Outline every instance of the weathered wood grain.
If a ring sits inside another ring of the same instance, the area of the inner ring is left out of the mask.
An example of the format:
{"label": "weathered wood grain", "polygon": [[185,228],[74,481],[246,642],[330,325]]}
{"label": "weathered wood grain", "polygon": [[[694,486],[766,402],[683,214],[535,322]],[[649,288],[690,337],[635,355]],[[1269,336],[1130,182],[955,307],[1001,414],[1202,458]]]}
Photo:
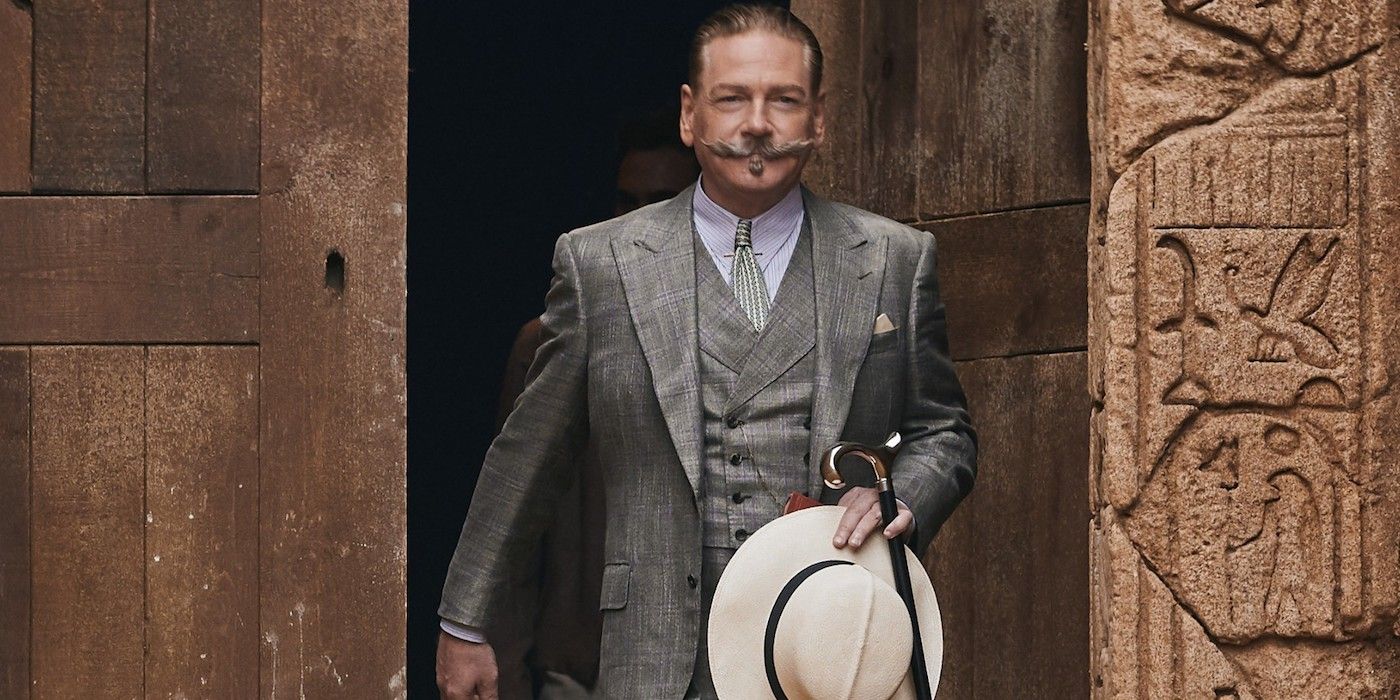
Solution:
{"label": "weathered wood grain", "polygon": [[863,10],[859,0],[839,2],[819,2],[811,0],[798,0],[791,3],[791,8],[816,34],[823,50],[826,136],[824,145],[817,150],[804,172],[804,183],[821,194],[849,203],[862,192],[861,170],[856,166],[864,147],[864,115],[861,108],[862,82],[861,61],[862,44],[860,31]]}
{"label": "weathered wood grain", "polygon": [[[405,194],[407,6],[363,0],[329,4],[307,0],[288,0],[263,5],[262,216],[261,461],[269,466],[261,480],[261,694],[403,697],[405,692],[406,452],[405,409]],[[344,290],[325,286],[326,260],[333,248],[345,258]]]}
{"label": "weathered wood grain", "polygon": [[960,362],[957,366],[979,434],[979,471],[975,489],[934,542],[930,560],[945,619],[945,662],[950,676],[940,689],[939,698],[1088,697],[1088,554],[1087,465],[1089,400],[1085,387],[1085,353],[1075,352]]}
{"label": "weathered wood grain", "polygon": [[157,346],[149,348],[146,375],[146,490],[147,608],[145,690],[147,697],[255,697],[258,693],[257,589],[258,537],[258,419],[257,347],[247,346]]}
{"label": "weathered wood grain", "polygon": [[0,2],[0,64],[4,69],[0,71],[0,193],[28,192],[30,188],[32,80],[32,24],[30,11],[14,2]]}
{"label": "weathered wood grain", "polygon": [[149,0],[149,46],[146,136],[147,190],[151,192],[256,192],[258,179],[258,153],[260,1],[254,0]]}
{"label": "weathered wood grain", "polygon": [[33,188],[40,191],[134,193],[144,190],[144,122],[145,116],[146,0],[46,0],[34,4],[34,33]]}
{"label": "weathered wood grain", "polygon": [[981,564],[975,513],[982,498],[975,486],[973,491],[945,522],[923,560],[935,587],[943,629],[944,655],[936,697],[956,699],[974,697],[975,645],[974,633],[978,619],[980,581],[977,573]]}
{"label": "weathered wood grain", "polygon": [[0,631],[0,698],[25,698],[29,692],[30,640],[30,518],[29,349],[25,347],[0,348]]}
{"label": "weathered wood grain", "polygon": [[937,236],[940,291],[947,309],[950,350],[957,360],[1085,348],[1087,317],[1087,250],[1084,238],[1088,220],[1088,205],[1070,205],[945,220],[919,225]]}
{"label": "weathered wood grain", "polygon": [[141,347],[53,346],[32,348],[32,539],[34,587],[32,593],[32,691],[35,698],[128,698],[142,695],[144,574],[143,523],[143,369],[145,349]]}
{"label": "weathered wood grain", "polygon": [[920,137],[921,126],[937,128],[934,124],[921,125],[915,97],[918,87],[918,42],[920,30],[916,2],[890,2],[883,0],[866,0],[861,28],[861,76],[859,102],[862,126],[865,132],[858,160],[862,191],[856,205],[896,220],[909,221],[917,220],[918,150],[914,147]]}
{"label": "weathered wood grain", "polygon": [[0,197],[0,342],[252,342],[258,339],[258,206],[255,198]]}
{"label": "weathered wood grain", "polygon": [[1087,28],[1086,0],[922,0],[919,4],[919,78],[917,111],[924,125],[919,141],[919,209],[923,218],[1024,207],[1030,205],[1087,199],[1090,169],[1087,137],[1085,44]]}

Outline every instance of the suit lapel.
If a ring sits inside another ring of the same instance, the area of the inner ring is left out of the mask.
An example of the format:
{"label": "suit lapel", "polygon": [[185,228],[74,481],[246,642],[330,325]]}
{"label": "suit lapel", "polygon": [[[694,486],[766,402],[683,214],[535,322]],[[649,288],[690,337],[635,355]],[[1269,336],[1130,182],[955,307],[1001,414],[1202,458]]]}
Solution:
{"label": "suit lapel", "polygon": [[695,267],[691,208],[693,185],[660,207],[655,217],[639,219],[642,223],[634,235],[614,239],[613,249],[630,314],[653,380],[653,387],[678,457],[695,494],[699,492],[703,443],[697,349]]}
{"label": "suit lapel", "polygon": [[816,312],[816,372],[814,377],[810,451],[809,494],[820,493],[821,480],[818,456],[838,440],[847,420],[856,375],[869,345],[885,268],[885,242],[883,238],[872,239],[861,231],[831,203],[814,195],[804,187],[803,192],[807,214],[811,219]]}

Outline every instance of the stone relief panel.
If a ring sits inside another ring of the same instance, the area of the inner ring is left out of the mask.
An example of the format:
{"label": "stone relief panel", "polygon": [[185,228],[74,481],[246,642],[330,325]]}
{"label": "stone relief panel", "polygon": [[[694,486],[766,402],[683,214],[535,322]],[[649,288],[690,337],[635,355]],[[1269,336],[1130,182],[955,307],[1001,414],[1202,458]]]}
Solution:
{"label": "stone relief panel", "polygon": [[1183,17],[1204,25],[1226,30],[1257,48],[1266,58],[1294,74],[1312,74],[1343,64],[1368,48],[1378,45],[1386,35],[1386,3],[1372,0],[1166,0],[1167,8]]}
{"label": "stone relief panel", "polygon": [[[1222,698],[1400,697],[1400,653],[1396,645],[1400,494],[1394,491],[1397,461],[1388,444],[1400,439],[1389,382],[1395,351],[1393,265],[1381,261],[1395,243],[1396,210],[1378,178],[1391,171],[1393,121],[1379,118],[1396,99],[1396,59],[1382,43],[1395,32],[1390,3],[1358,0],[1157,0],[1099,0],[1093,14],[1098,95],[1094,134],[1098,215],[1091,238],[1091,387],[1097,403],[1093,422],[1095,696],[1117,698]],[[1171,84],[1190,96],[1158,111],[1142,96]],[[1210,79],[1211,50],[1220,69],[1213,88],[1199,87]],[[1183,110],[1195,115],[1162,122],[1159,114]]]}

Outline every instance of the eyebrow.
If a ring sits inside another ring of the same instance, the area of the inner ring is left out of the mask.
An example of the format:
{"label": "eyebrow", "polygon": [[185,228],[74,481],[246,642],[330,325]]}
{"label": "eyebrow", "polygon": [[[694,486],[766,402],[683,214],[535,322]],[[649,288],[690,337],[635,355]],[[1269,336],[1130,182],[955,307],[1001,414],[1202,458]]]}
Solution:
{"label": "eyebrow", "polygon": [[[730,90],[744,92],[749,91],[749,87],[745,85],[726,83],[714,84],[710,89],[711,93],[722,90]],[[801,93],[805,95],[807,91],[799,84],[785,84],[774,86],[769,92],[789,92],[793,91]]]}

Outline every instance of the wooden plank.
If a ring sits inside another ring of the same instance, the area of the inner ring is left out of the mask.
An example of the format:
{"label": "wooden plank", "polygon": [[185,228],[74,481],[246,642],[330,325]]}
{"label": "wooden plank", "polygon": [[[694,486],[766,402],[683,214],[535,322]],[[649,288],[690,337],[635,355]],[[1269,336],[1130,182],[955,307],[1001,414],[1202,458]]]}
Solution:
{"label": "wooden plank", "polygon": [[32,499],[33,574],[32,689],[35,698],[127,698],[142,695],[144,553],[143,544],[143,347],[54,346],[33,348]]}
{"label": "wooden plank", "polygon": [[[864,3],[864,18],[862,25],[860,104],[865,134],[858,164],[863,192],[853,204],[896,220],[913,221],[919,218],[916,199],[919,161],[916,147],[920,123],[915,97],[918,87],[918,3],[869,0]],[[938,128],[938,124],[923,124],[925,128]]]}
{"label": "wooden plank", "polygon": [[1086,0],[922,0],[919,4],[919,71],[918,112],[925,127],[919,139],[919,207],[922,218],[1017,208],[1033,205],[1088,199],[1089,167],[1086,116],[1086,67],[1084,47],[1087,31]]}
{"label": "wooden plank", "polygon": [[0,343],[157,342],[252,342],[258,339],[258,207],[255,197],[180,198],[74,197],[14,197],[0,200]]}
{"label": "wooden plank", "polygon": [[863,10],[861,0],[842,0],[835,2],[815,0],[793,0],[791,8],[815,33],[823,50],[826,136],[824,145],[818,149],[804,171],[803,181],[809,187],[825,196],[845,202],[855,202],[862,193],[861,169],[857,167],[862,152],[865,129],[861,101],[861,33],[852,29],[861,26]]}
{"label": "wooden plank", "polygon": [[147,190],[151,192],[256,192],[258,179],[258,152],[260,0],[149,0],[149,46],[146,138]]}
{"label": "wooden plank", "polygon": [[32,79],[32,18],[28,9],[16,2],[0,2],[0,65],[5,67],[0,73],[0,193],[21,193],[30,191]]}
{"label": "wooden plank", "polygon": [[953,700],[974,697],[975,641],[974,631],[978,621],[981,555],[976,519],[979,503],[985,499],[977,486],[942,526],[925,556],[924,563],[931,577],[939,604],[944,644],[943,664],[936,693],[936,698]]}
{"label": "wooden plank", "polygon": [[[971,513],[961,513],[965,525],[976,530],[976,547],[967,564],[975,577],[975,606],[970,616],[974,621],[971,649],[947,648],[948,663],[972,663],[972,693],[963,697],[994,698],[1026,697],[1088,698],[1088,547],[1087,470],[1089,399],[1085,389],[1086,355],[1080,352],[971,361],[957,364],[979,435],[979,477],[969,502]],[[938,543],[939,551],[957,542]],[[966,632],[962,630],[958,642],[966,644]]]}
{"label": "wooden plank", "polygon": [[29,348],[0,348],[0,631],[0,698],[19,698],[28,696],[30,655],[30,445]]}
{"label": "wooden plank", "polygon": [[255,697],[258,691],[257,523],[258,452],[257,347],[169,346],[149,348],[146,377],[147,483],[146,547],[148,552],[145,693],[147,697]]}
{"label": "wooden plank", "polygon": [[45,0],[34,5],[34,88],[33,187],[39,191],[135,193],[144,189],[144,136],[146,0]]}
{"label": "wooden plank", "polygon": [[[405,240],[407,5],[360,0],[329,4],[312,0],[288,0],[263,6],[262,214],[263,268],[261,363],[261,460],[270,466],[261,479],[261,694],[316,697],[405,696],[406,546]],[[322,271],[332,248],[344,256],[344,290],[327,287]]]}
{"label": "wooden plank", "polygon": [[940,290],[947,309],[950,348],[955,360],[1085,348],[1086,342],[1087,310],[1087,205],[1071,205],[944,220],[919,226],[937,236]]}

